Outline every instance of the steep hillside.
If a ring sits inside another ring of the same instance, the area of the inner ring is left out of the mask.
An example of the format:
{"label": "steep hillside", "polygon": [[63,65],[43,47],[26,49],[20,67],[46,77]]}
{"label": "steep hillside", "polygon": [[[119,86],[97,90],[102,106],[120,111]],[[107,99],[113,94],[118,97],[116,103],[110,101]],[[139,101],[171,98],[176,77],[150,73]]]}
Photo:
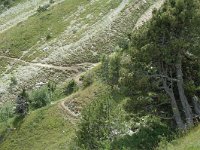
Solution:
{"label": "steep hillside", "polygon": [[[156,1],[152,0],[145,1],[129,0],[112,0],[103,2],[98,0],[90,1],[84,0],[80,1],[76,0],[69,0],[65,1],[57,1],[49,6],[45,11],[40,12],[36,11],[39,5],[43,6],[46,1],[33,1],[33,4],[29,5],[30,1],[19,4],[1,14],[0,20],[2,21],[2,32],[0,35],[0,56],[1,60],[0,73],[1,71],[0,85],[1,101],[13,99],[22,87],[31,88],[39,83],[44,84],[49,80],[53,80],[59,83],[85,70],[98,60],[102,53],[111,53],[114,49],[116,44],[122,39],[132,30],[140,15],[148,9]],[[15,79],[18,83],[13,86],[9,86],[13,83],[11,79]],[[148,11],[146,16],[144,15],[142,20],[148,18]],[[159,0],[158,3],[163,3],[163,0]],[[7,24],[5,30],[3,26]],[[11,92],[7,91],[11,88]],[[20,14],[24,15],[26,16],[20,16]],[[14,11],[19,11],[19,13]]]}
{"label": "steep hillside", "polygon": [[40,150],[45,149],[67,149],[69,148],[69,144],[71,140],[74,135],[75,126],[73,125],[65,113],[60,109],[59,105],[54,105],[41,109],[37,110],[28,115],[27,117],[22,120],[18,121],[15,126],[16,129],[11,128],[9,132],[6,133],[5,140],[0,146],[1,149],[6,150],[13,149],[17,150],[28,149],[34,150],[36,149]]}
{"label": "steep hillside", "polygon": [[[28,149],[33,150],[38,149],[36,150],[41,150],[45,149],[54,150],[56,149],[63,150],[69,149],[73,140],[75,136],[75,130],[77,129],[77,125],[79,117],[75,113],[73,109],[69,109],[68,104],[73,105],[73,101],[77,103],[76,106],[83,108],[90,102],[99,95],[95,93],[103,93],[106,91],[106,87],[104,85],[96,83],[89,87],[70,96],[52,104],[51,105],[31,112],[23,119],[17,119],[9,121],[12,122],[10,128],[7,128],[4,134],[5,134],[2,142],[0,145],[0,149],[10,150],[12,149],[19,150],[23,149],[26,150]],[[6,124],[1,124],[0,132]]]}
{"label": "steep hillside", "polygon": [[200,57],[199,53],[200,49],[199,39],[200,31],[200,4],[199,0],[72,0],[19,0],[17,1],[9,1],[10,4],[2,3],[4,8],[0,10],[0,149],[11,150],[41,150],[45,149],[100,150],[145,150],[166,149],[195,150],[200,149],[198,138],[200,131],[198,126],[200,115]]}

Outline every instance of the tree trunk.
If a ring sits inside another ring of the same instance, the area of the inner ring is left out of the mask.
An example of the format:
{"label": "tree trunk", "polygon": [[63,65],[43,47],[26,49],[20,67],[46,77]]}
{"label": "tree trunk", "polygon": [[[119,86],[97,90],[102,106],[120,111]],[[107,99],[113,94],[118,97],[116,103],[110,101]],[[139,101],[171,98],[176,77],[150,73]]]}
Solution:
{"label": "tree trunk", "polygon": [[199,117],[200,115],[200,103],[198,97],[195,95],[193,98],[193,103],[195,112]]}
{"label": "tree trunk", "polygon": [[183,80],[182,65],[181,59],[179,56],[178,60],[179,59],[177,64],[176,66],[177,80],[178,78],[177,85],[179,93],[179,95],[182,105],[186,118],[186,120],[188,127],[190,127],[194,126],[192,111],[192,110],[189,104],[185,94],[184,87],[183,89],[184,84]]}
{"label": "tree trunk", "polygon": [[163,79],[163,86],[166,93],[167,93],[171,100],[171,105],[174,117],[174,118],[179,129],[185,129],[185,126],[182,120],[179,109],[178,110],[178,106],[174,95],[173,89],[168,87],[167,82],[166,84],[166,80]]}
{"label": "tree trunk", "polygon": [[174,117],[178,126],[178,128],[183,129],[185,128],[185,126],[181,118],[181,116],[177,105],[175,97],[173,92],[169,95],[171,99],[172,112],[173,110]]}

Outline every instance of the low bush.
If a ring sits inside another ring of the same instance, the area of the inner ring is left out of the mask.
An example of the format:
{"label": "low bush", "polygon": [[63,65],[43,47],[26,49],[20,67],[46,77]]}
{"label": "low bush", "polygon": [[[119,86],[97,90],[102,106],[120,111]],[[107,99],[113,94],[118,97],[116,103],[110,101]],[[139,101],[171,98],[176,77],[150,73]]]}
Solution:
{"label": "low bush", "polygon": [[94,74],[91,72],[87,72],[87,73],[82,76],[81,75],[80,81],[81,79],[83,88],[85,88],[89,86],[93,83],[94,79]]}
{"label": "low bush", "polygon": [[39,6],[39,8],[37,10],[39,13],[42,12],[46,11],[46,9],[47,11],[50,6],[50,4],[46,4],[42,6]]}
{"label": "low bush", "polygon": [[112,149],[120,149],[131,150],[135,149],[144,150],[153,150],[163,138],[163,137],[170,138],[172,137],[172,133],[168,126],[165,124],[158,118],[154,116],[144,116],[140,118],[137,118],[133,121],[135,122],[132,126],[132,131],[134,131],[132,135],[126,135],[119,138],[112,142]]}
{"label": "low bush", "polygon": [[77,132],[77,140],[76,138],[77,143],[77,147],[81,149],[86,149],[90,150],[97,149],[107,149],[111,146],[110,143],[118,136],[120,136],[126,133],[126,128],[124,123],[125,119],[125,116],[123,110],[118,107],[115,107],[116,103],[111,96],[107,95],[103,95],[98,98],[98,99],[94,101],[83,111],[82,116],[81,122],[79,126],[79,130]]}
{"label": "low bush", "polygon": [[25,89],[23,89],[23,90],[18,96],[16,100],[16,102],[15,113],[20,116],[24,116],[28,113],[29,109],[29,96]]}
{"label": "low bush", "polygon": [[76,91],[77,91],[78,87],[76,81],[75,83],[75,79],[74,81],[73,79],[68,82],[66,87],[64,91],[65,95],[69,95]]}
{"label": "low bush", "polygon": [[46,86],[42,87],[41,88],[34,91],[30,94],[30,104],[31,108],[35,109],[43,107],[47,105],[51,102],[51,94]]}
{"label": "low bush", "polygon": [[10,117],[11,119],[14,115],[14,113],[13,104],[10,102],[5,103],[3,106],[0,106],[0,123],[3,122],[7,122]]}

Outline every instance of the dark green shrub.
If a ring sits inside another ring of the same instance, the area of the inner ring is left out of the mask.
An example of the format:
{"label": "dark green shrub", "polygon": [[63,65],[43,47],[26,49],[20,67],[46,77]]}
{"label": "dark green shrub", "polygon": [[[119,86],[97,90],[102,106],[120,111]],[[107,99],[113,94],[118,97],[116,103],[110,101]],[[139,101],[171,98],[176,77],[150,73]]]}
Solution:
{"label": "dark green shrub", "polygon": [[171,133],[172,133],[167,125],[163,123],[162,122],[161,120],[153,116],[145,116],[135,121],[135,125],[133,125],[132,130],[136,132],[131,135],[126,135],[115,140],[112,144],[112,149],[119,149],[134,150],[153,150],[158,144],[162,139],[162,137],[169,137],[170,139]]}
{"label": "dark green shrub", "polygon": [[6,9],[12,6],[17,0],[0,0],[0,6],[4,7],[2,8],[0,8],[0,13],[1,11],[1,10]]}
{"label": "dark green shrub", "polygon": [[102,79],[102,80],[107,82],[108,80],[108,71],[109,57],[107,55],[103,54],[101,57],[101,69],[100,76]]}
{"label": "dark green shrub", "polygon": [[120,40],[119,40],[118,44],[120,48],[124,49],[122,50],[127,50],[129,47],[129,39],[122,39]]}
{"label": "dark green shrub", "polygon": [[49,0],[49,3],[52,4],[56,1],[53,0]]}
{"label": "dark green shrub", "polygon": [[36,10],[40,13],[41,12],[42,12],[46,11],[50,6],[50,4],[46,4],[42,6],[38,6],[40,7]]}
{"label": "dark green shrub", "polygon": [[30,98],[30,104],[33,109],[35,109],[43,107],[49,104],[51,100],[51,95],[47,87],[45,85],[44,87],[40,87],[42,88],[36,90],[31,93]]}
{"label": "dark green shrub", "polygon": [[111,141],[117,137],[117,136],[122,135],[126,132],[124,121],[125,121],[124,112],[116,107],[115,108],[116,104],[114,101],[110,96],[105,95],[92,102],[92,104],[85,109],[82,114],[82,118],[80,123],[79,125],[79,129],[77,132],[77,137],[76,142],[77,140],[77,146],[81,149],[93,150],[104,149],[108,148],[112,145],[110,145]]}
{"label": "dark green shrub", "polygon": [[78,87],[76,81],[75,83],[75,79],[74,81],[73,79],[68,82],[66,87],[64,91],[65,95],[69,95],[76,91],[77,91]]}
{"label": "dark green shrub", "polygon": [[82,82],[83,88],[85,88],[89,86],[93,83],[94,79],[94,76],[92,72],[87,72],[87,73],[83,75],[80,79]]}
{"label": "dark green shrub", "polygon": [[120,54],[118,53],[114,53],[110,56],[109,61],[108,71],[109,75],[108,73],[109,77],[108,75],[109,80],[109,84],[113,86],[114,85],[118,84],[118,82],[120,75],[119,77],[120,73],[119,75],[120,65]]}
{"label": "dark green shrub", "polygon": [[25,89],[23,89],[23,90],[18,96],[16,100],[16,104],[15,113],[20,116],[24,116],[28,113],[29,109],[29,98],[28,94],[27,94]]}
{"label": "dark green shrub", "polygon": [[10,86],[14,86],[17,85],[17,81],[15,77],[11,77],[11,81]]}
{"label": "dark green shrub", "polygon": [[52,93],[56,90],[56,83],[50,81],[49,83],[48,81],[47,87],[49,92]]}
{"label": "dark green shrub", "polygon": [[105,55],[102,55],[101,60],[101,75],[100,75],[104,82],[105,80],[109,85],[113,86],[118,84],[118,82],[120,75],[120,53],[114,53],[109,57]]}
{"label": "dark green shrub", "polygon": [[46,36],[46,40],[50,40],[52,38],[51,34],[47,34]]}

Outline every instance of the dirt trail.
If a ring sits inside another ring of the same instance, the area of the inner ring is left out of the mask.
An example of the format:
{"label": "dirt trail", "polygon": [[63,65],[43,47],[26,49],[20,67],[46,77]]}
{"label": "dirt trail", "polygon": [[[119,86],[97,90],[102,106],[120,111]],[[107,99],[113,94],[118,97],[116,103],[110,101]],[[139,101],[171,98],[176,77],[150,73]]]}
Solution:
{"label": "dirt trail", "polygon": [[[145,11],[145,13],[140,17],[135,25],[134,30],[139,28],[141,26],[146,22],[152,18],[152,12],[155,8],[158,9],[160,8],[165,1],[166,0],[160,0],[156,2],[156,3],[149,7],[147,11]],[[68,114],[73,118],[77,118],[79,115],[76,114],[69,109],[67,105],[66,107],[66,101],[70,101],[67,99],[68,100],[63,99],[65,100],[61,101],[60,105],[61,105],[63,109],[65,109]],[[79,81],[77,79],[78,79],[80,75],[75,78],[78,78],[75,80]],[[125,1],[123,2],[127,2],[129,1]]]}
{"label": "dirt trail", "polygon": [[[0,58],[4,58],[12,60],[16,62],[20,62],[25,64],[26,65],[34,66],[43,68],[52,69],[63,71],[67,70],[68,71],[80,72],[78,71],[81,67],[86,66],[88,66],[89,69],[91,66],[96,66],[96,64],[92,63],[87,63],[77,64],[73,66],[67,66],[69,67],[63,66],[58,66],[50,64],[35,63],[33,62],[27,62],[23,60],[17,58],[13,58],[5,56],[0,56]],[[3,73],[6,74],[6,73],[7,72]]]}
{"label": "dirt trail", "polygon": [[[4,12],[0,15],[0,33],[1,33],[7,30],[21,22],[22,22],[28,19],[28,17],[29,17],[36,13],[39,6],[44,5],[50,2],[48,1],[50,0],[28,0],[23,3],[21,3],[11,8]],[[63,1],[64,0],[56,0],[54,4],[52,5],[54,5]]]}
{"label": "dirt trail", "polygon": [[[93,39],[108,29],[112,27],[112,25],[118,18],[123,9],[129,4],[129,0],[122,0],[121,4],[116,8],[111,11],[100,20],[94,24],[87,30],[83,34],[81,39],[75,42],[68,45],[62,45],[67,42],[63,37],[68,37],[69,32],[65,32],[55,40],[51,41],[38,49],[42,49],[45,48],[53,50],[48,57],[40,61],[34,60],[34,62],[27,62],[23,60],[15,58],[12,58],[4,56],[0,56],[0,58],[4,58],[11,59],[15,63],[19,62],[25,65],[18,66],[15,70],[13,76],[16,76],[21,85],[29,82],[33,77],[38,79],[38,75],[43,77],[52,73],[48,69],[60,70],[60,72],[67,70],[74,72],[76,72],[72,75],[76,75],[84,70],[80,71],[78,69],[86,68],[96,64],[88,63],[82,63],[73,65],[68,67],[60,65],[66,62],[62,60],[69,60],[72,56],[78,59],[77,53],[82,54],[85,50],[85,46],[94,44]],[[161,5],[164,0],[159,0],[144,13],[138,21],[135,28],[136,28],[142,25],[141,22],[144,22],[150,19],[153,8],[157,8]],[[0,81],[0,93],[6,91],[9,86],[11,74],[5,76],[5,72],[4,75]],[[145,2],[139,0],[135,2],[138,6],[132,9],[136,9]],[[58,59],[60,63],[57,65],[53,65]],[[8,67],[8,70],[12,70],[12,66]],[[108,36],[106,39],[111,37],[106,33],[105,36]],[[45,67],[48,72],[44,71]],[[0,26],[0,33],[1,31],[1,24]],[[43,79],[42,77],[40,81]],[[54,77],[57,78],[57,76]],[[94,41],[97,42],[99,41]]]}
{"label": "dirt trail", "polygon": [[79,116],[80,115],[76,114],[69,109],[66,105],[66,103],[65,105],[66,101],[69,101],[64,99],[60,102],[61,107],[65,110],[66,110],[67,114],[74,118],[78,118]]}
{"label": "dirt trail", "polygon": [[[98,21],[89,28],[82,36],[79,40],[74,42],[68,43],[68,41],[66,41],[66,37],[70,37],[72,35],[67,31],[65,32],[55,40],[49,42],[37,49],[42,50],[46,49],[51,52],[50,55],[42,60],[38,60],[44,63],[52,63],[59,62],[59,63],[65,60],[69,60],[71,56],[76,57],[79,52],[79,55],[82,51],[84,53],[87,48],[87,45],[91,45],[95,45],[95,43],[91,41],[100,35],[99,34],[103,33],[105,30],[109,32],[108,33],[105,34],[109,34],[110,31],[111,32],[112,24],[119,16],[119,15],[125,7],[129,4],[129,0],[123,0],[118,7],[113,10],[106,15],[100,20]],[[151,6],[150,7],[138,20],[134,28],[135,29],[136,29],[141,26],[145,22],[151,19],[152,17],[152,12],[154,8],[158,8],[157,9],[161,7],[165,0],[158,0],[156,3]],[[135,9],[136,9],[146,2],[143,0],[144,1],[137,0],[139,1],[135,1]],[[93,55],[97,54],[94,51]],[[91,49],[95,47],[91,46]],[[60,59],[58,61],[57,57],[58,58]],[[108,37],[111,35],[107,35]]]}

